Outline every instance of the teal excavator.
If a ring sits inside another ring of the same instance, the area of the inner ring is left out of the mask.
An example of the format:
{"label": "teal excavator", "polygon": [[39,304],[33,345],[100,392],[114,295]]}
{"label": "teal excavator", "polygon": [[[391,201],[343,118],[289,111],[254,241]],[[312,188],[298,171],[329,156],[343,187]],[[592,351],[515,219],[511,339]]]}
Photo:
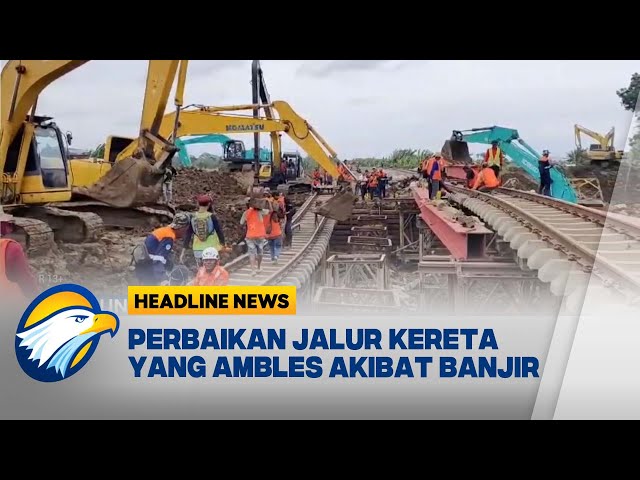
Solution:
{"label": "teal excavator", "polygon": [[[232,139],[224,135],[215,134],[209,135],[202,135],[184,139],[176,139],[175,144],[179,149],[179,155],[180,161],[183,167],[191,167],[192,163],[186,147],[187,145],[200,144],[221,144],[223,147],[223,160],[229,163],[232,170],[236,167],[241,170],[243,165],[247,165],[252,166],[254,161],[254,154],[253,149],[246,150],[242,141]],[[271,151],[261,148],[259,154],[259,159],[260,163],[270,163],[271,159]]]}
{"label": "teal excavator", "polygon": [[[498,126],[491,127],[477,128],[462,131],[454,130],[451,139],[446,141],[442,153],[444,157],[457,163],[474,163],[469,154],[468,143],[483,144],[490,145],[495,141],[508,159],[522,169],[538,183],[540,179],[538,167],[538,161],[542,156],[525,142],[519,135],[517,130]],[[552,184],[551,189],[551,196],[560,199],[573,203],[578,203],[578,194],[564,174],[555,166],[551,171]]]}

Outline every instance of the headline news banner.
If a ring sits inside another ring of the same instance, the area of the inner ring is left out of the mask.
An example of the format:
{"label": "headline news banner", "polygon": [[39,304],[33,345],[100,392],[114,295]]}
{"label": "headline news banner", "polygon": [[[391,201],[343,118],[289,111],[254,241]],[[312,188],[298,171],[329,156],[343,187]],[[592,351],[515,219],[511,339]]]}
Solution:
{"label": "headline news banner", "polygon": [[[497,357],[499,342],[493,329],[448,328],[442,329],[397,328],[386,329],[370,328],[304,328],[294,334],[284,328],[205,328],[128,328],[129,359],[134,377],[180,377],[203,378],[208,377],[301,378],[490,378],[539,378],[539,359],[533,356],[517,356]],[[257,287],[227,286],[223,287],[128,287],[127,311],[128,315],[296,315],[296,286],[263,286]],[[486,355],[457,357],[445,355],[436,358],[420,353],[430,350],[453,351],[487,351]],[[206,351],[233,351],[234,355],[217,355],[208,361],[200,354]],[[413,352],[396,358],[374,353],[379,350]],[[329,361],[318,356],[318,351],[336,352]],[[284,357],[277,353],[285,350],[300,353]],[[172,351],[170,356],[151,355],[157,351]]]}

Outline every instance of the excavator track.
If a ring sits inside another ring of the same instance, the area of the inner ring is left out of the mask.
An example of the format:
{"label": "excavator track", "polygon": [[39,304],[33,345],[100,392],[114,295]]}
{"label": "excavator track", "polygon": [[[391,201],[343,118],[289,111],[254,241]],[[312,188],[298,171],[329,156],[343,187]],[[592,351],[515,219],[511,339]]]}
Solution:
{"label": "excavator track", "polygon": [[28,211],[28,216],[47,224],[54,233],[55,240],[68,243],[81,243],[87,241],[95,241],[102,231],[103,223],[100,217],[94,213],[88,212],[78,212],[66,210],[52,206],[44,206],[40,207],[30,207]]}
{"label": "excavator track", "polygon": [[139,228],[154,228],[162,224],[167,224],[171,222],[175,212],[169,207],[165,205],[160,205],[143,207],[121,208],[115,208],[101,202],[91,201],[72,201],[62,203],[52,204],[50,205],[64,210],[79,213],[93,213],[100,217],[102,223],[105,227],[114,228],[124,228],[128,229]]}
{"label": "excavator track", "polygon": [[37,219],[14,216],[11,221],[15,228],[14,232],[11,234],[11,238],[19,242],[26,251],[28,255],[40,255],[50,251],[55,247],[55,240],[54,233],[48,224]]}

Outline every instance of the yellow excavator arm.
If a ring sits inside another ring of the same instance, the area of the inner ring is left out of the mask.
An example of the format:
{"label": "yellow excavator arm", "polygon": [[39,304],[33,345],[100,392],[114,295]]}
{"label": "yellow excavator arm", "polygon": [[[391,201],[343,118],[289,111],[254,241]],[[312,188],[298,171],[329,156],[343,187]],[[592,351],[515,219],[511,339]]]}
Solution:
{"label": "yellow excavator arm", "polygon": [[28,114],[34,114],[38,98],[42,91],[54,81],[86,63],[89,60],[9,60],[5,65],[0,76],[0,172],[4,172],[5,163],[10,145],[18,134]]}
{"label": "yellow excavator arm", "polygon": [[[28,177],[28,186],[24,186],[26,165],[36,129],[49,118],[35,116],[39,95],[54,81],[90,61],[88,60],[9,60],[5,65],[0,76],[0,172],[3,180],[1,196],[30,203],[39,203],[67,198],[71,193],[71,176],[67,170],[67,182],[62,181],[58,174],[55,188],[44,185],[41,171],[40,179],[32,174]],[[159,185],[159,177],[177,148],[158,134],[163,120],[171,90],[178,70],[180,71],[176,99],[178,111],[181,105],[186,77],[187,60],[149,60],[146,86],[141,118],[140,130],[135,153],[140,162],[130,161],[123,163],[100,179],[99,183],[76,192],[114,206],[126,207],[139,203],[153,203],[152,197],[158,194],[154,184]],[[20,149],[12,153],[11,146],[19,141]],[[57,141],[62,151],[67,150],[58,136]],[[145,191],[143,195],[137,196],[137,190]],[[9,188],[5,189],[5,181]]]}
{"label": "yellow excavator arm", "polygon": [[[248,105],[217,107],[198,106],[196,110],[185,110],[179,111],[179,118],[176,123],[176,111],[165,115],[159,130],[159,134],[166,138],[170,136],[181,137],[219,133],[224,134],[255,133],[285,133],[295,142],[317,163],[332,176],[336,178],[340,175],[337,165],[339,161],[335,152],[310,124],[296,113],[289,104],[283,101],[275,101],[270,105],[278,114],[279,118],[255,118],[248,116],[229,114],[235,111],[251,111],[255,109],[256,105]],[[132,155],[136,148],[136,142],[132,142],[129,146],[119,153],[116,162]],[[279,141],[274,143],[274,158],[279,154],[275,149],[280,149]],[[177,122],[178,128],[174,128]]]}
{"label": "yellow excavator arm", "polygon": [[[113,206],[122,208],[156,203],[160,195],[162,176],[166,167],[171,161],[178,149],[168,138],[176,128],[176,122],[180,115],[180,110],[183,100],[188,60],[150,60],[149,65],[139,135],[137,139],[130,143],[127,156],[119,155],[112,168],[93,185],[85,186],[81,183],[74,188],[74,194],[95,199]],[[172,87],[178,72],[178,83],[176,91],[176,118],[166,133],[162,131],[165,124],[165,112]],[[105,151],[105,157],[109,158],[110,154]],[[109,141],[109,150],[113,143]],[[102,168],[98,163],[95,168]]]}
{"label": "yellow excavator arm", "polygon": [[613,126],[605,136],[584,127],[576,124],[574,127],[575,136],[576,140],[576,146],[582,150],[581,138],[581,134],[584,134],[596,141],[600,146],[602,150],[606,150],[613,146],[614,140],[615,129]]}

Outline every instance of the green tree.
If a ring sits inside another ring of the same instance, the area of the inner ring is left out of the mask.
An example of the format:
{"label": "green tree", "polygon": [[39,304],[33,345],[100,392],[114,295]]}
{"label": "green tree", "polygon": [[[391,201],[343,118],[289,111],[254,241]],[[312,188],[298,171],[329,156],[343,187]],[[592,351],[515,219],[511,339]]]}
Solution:
{"label": "green tree", "polygon": [[577,148],[567,153],[566,158],[566,162],[571,164],[580,165],[585,165],[590,163],[587,153],[586,149]]}
{"label": "green tree", "polygon": [[640,92],[640,74],[634,73],[631,78],[629,86],[625,88],[622,88],[616,91],[617,96],[619,97],[623,106],[627,110],[636,112],[636,110],[638,99]]}
{"label": "green tree", "polygon": [[[640,117],[640,112],[636,111],[639,96],[640,94],[640,74],[634,73],[632,76],[628,87],[622,88],[616,91],[617,96],[620,98],[622,106],[626,110],[635,112],[635,115]],[[640,125],[636,127],[633,137],[630,139],[630,150],[627,154],[628,158],[627,163],[635,168],[637,168],[640,164]]]}

